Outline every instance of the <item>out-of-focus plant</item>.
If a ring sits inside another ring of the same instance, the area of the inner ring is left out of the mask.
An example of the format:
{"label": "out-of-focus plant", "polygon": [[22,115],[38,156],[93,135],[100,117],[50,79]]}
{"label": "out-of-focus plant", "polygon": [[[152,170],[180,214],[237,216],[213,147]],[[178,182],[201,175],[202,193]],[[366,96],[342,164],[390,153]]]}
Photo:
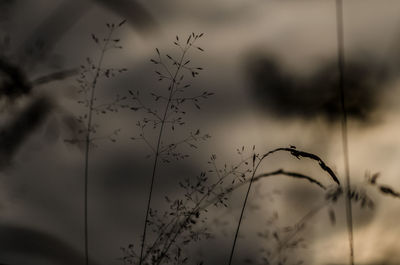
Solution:
{"label": "out-of-focus plant", "polygon": [[99,37],[95,34],[91,34],[92,39],[99,51],[99,55],[97,59],[87,57],[85,64],[82,64],[80,74],[77,80],[79,87],[78,93],[82,96],[78,101],[86,110],[86,113],[77,117],[78,122],[82,124],[82,128],[78,132],[79,137],[75,139],[69,139],[64,141],[74,144],[83,144],[85,152],[84,157],[84,229],[85,251],[85,263],[89,264],[90,259],[89,254],[89,231],[88,208],[89,180],[90,156],[91,148],[96,146],[95,142],[99,140],[107,139],[114,143],[121,129],[116,129],[107,135],[103,136],[99,136],[97,132],[99,125],[95,120],[96,116],[119,111],[119,109],[129,107],[123,102],[126,98],[117,94],[114,100],[110,102],[102,102],[97,97],[97,90],[99,87],[99,83],[102,79],[115,77],[116,75],[127,71],[127,68],[112,68],[104,66],[105,56],[109,51],[122,49],[119,38],[114,36],[116,31],[124,24],[126,19],[117,24],[111,23],[106,23],[107,32],[104,37]]}

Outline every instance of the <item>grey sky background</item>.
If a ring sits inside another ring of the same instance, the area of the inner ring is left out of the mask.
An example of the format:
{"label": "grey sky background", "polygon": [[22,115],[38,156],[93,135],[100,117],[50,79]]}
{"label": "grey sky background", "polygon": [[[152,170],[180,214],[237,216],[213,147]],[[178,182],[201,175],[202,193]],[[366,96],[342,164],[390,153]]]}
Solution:
{"label": "grey sky background", "polygon": [[[127,68],[128,72],[100,84],[98,98],[107,102],[116,93],[127,95],[129,90],[140,90],[142,94],[160,87],[149,59],[154,57],[156,46],[163,53],[177,53],[172,43],[176,34],[183,38],[192,32],[204,32],[205,36],[199,43],[205,52],[194,51],[190,56],[195,64],[205,69],[194,81],[192,91],[205,89],[216,94],[199,110],[188,106],[187,127],[174,134],[177,139],[198,128],[213,136],[186,160],[162,168],[163,174],[157,178],[155,205],[161,206],[164,196],[177,194],[177,182],[187,175],[195,175],[207,167],[207,160],[211,154],[216,153],[220,164],[237,162],[236,147],[256,145],[259,152],[290,145],[320,155],[342,177],[343,163],[339,121],[330,119],[321,104],[327,98],[331,75],[320,74],[320,69],[327,69],[336,63],[335,1],[321,0],[280,1],[264,0],[201,0],[138,1],[147,13],[140,13],[137,8],[120,8],[118,1],[17,0],[1,2],[0,38],[4,33],[10,35],[12,48],[7,55],[17,61],[24,60],[21,51],[31,38],[42,36],[51,44],[49,59],[34,66],[26,66],[30,80],[57,69],[70,69],[79,66],[88,56],[94,58],[99,55],[89,35],[105,33],[105,22],[129,21],[118,33],[124,49],[106,53],[106,65]],[[30,135],[12,158],[10,164],[1,170],[0,195],[0,261],[9,264],[78,264],[82,258],[83,240],[82,200],[83,192],[83,151],[62,141],[73,135],[64,120],[83,111],[76,103],[77,98],[75,77],[35,88],[30,96],[10,104],[2,102],[1,126],[5,125],[33,98],[46,94],[57,107],[47,116],[45,122]],[[367,100],[358,103],[368,115],[364,120],[352,115],[349,121],[349,140],[351,176],[354,184],[366,186],[364,176],[366,171],[382,173],[379,181],[400,188],[398,172],[399,148],[399,65],[400,1],[348,0],[344,4],[346,61],[352,71],[351,81],[362,90],[352,98]],[[97,120],[101,126],[100,135],[121,127],[117,143],[99,141],[91,156],[90,177],[90,253],[97,264],[119,264],[120,247],[138,242],[142,228],[151,163],[145,156],[149,152],[143,143],[131,141],[130,137],[138,134],[135,122],[142,117],[138,112],[122,111]],[[256,255],[256,250],[261,244],[254,236],[276,209],[280,215],[280,226],[292,225],[323,198],[323,193],[306,183],[290,180],[271,179],[261,183],[258,188],[260,195],[251,202],[256,209],[248,212],[237,248],[238,265],[241,257]],[[365,187],[377,206],[373,211],[355,209],[355,251],[357,264],[400,264],[398,237],[400,232],[398,225],[400,202],[380,195],[374,188]],[[348,260],[343,200],[336,205],[337,224],[332,227],[326,210],[318,214],[303,232],[309,248],[295,252],[307,264],[343,264]],[[232,198],[232,204],[228,210],[213,211],[211,217],[231,222],[225,231],[218,231],[216,238],[193,250],[194,259],[203,257],[207,264],[220,264],[227,261],[233,235],[233,227],[240,213],[240,204],[245,189],[240,189]],[[315,176],[326,184],[330,181],[311,163],[296,160],[282,154],[267,160],[262,169],[266,171],[281,168],[301,171]],[[289,93],[284,101],[275,101],[275,86]],[[53,25],[41,23],[56,13],[63,19]],[[293,105],[307,107],[307,112],[297,112]],[[256,69],[262,78],[257,80],[252,69]],[[271,203],[268,194],[275,194]]]}

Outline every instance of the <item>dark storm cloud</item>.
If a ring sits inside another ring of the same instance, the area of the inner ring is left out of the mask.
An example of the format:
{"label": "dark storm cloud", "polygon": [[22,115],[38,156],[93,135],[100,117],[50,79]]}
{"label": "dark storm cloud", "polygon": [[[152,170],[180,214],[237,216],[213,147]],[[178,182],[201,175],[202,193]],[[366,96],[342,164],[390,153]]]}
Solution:
{"label": "dark storm cloud", "polygon": [[[258,102],[259,106],[271,112],[280,118],[294,118],[311,119],[321,115],[331,122],[340,119],[340,93],[338,87],[339,76],[337,63],[335,58],[320,65],[317,70],[310,75],[304,76],[285,70],[278,60],[272,56],[257,56],[247,61],[247,72],[253,84],[253,94]],[[358,59],[347,58],[346,62],[345,71],[345,86],[346,108],[350,117],[365,122],[370,121],[371,115],[381,105],[379,100],[384,93],[384,86],[394,77],[387,67],[383,67],[374,60]]]}
{"label": "dark storm cloud", "polygon": [[[43,231],[27,227],[21,227],[14,225],[4,224],[0,226],[0,234],[3,240],[0,243],[0,251],[2,259],[9,257],[15,258],[15,254],[11,253],[24,253],[25,258],[34,259],[36,258],[59,264],[81,264],[84,259],[83,255],[68,244],[55,236]],[[5,262],[5,260],[0,260],[0,262]],[[91,264],[97,264],[92,261]]]}
{"label": "dark storm cloud", "polygon": [[53,105],[47,97],[39,97],[34,99],[25,109],[18,114],[7,124],[0,129],[0,168],[6,166],[24,142],[46,119],[49,113],[53,109]]}

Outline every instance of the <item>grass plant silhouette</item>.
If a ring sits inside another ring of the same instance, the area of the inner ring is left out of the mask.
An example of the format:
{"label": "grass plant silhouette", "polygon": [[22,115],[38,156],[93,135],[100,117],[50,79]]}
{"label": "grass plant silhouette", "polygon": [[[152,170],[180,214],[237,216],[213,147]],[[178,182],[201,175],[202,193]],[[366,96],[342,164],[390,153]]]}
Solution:
{"label": "grass plant silhouette", "polygon": [[127,20],[124,20],[117,24],[107,22],[106,26],[108,32],[104,38],[100,38],[93,34],[91,36],[95,45],[99,47],[100,53],[97,62],[88,57],[85,65],[81,65],[81,72],[77,81],[80,87],[79,93],[83,95],[83,99],[77,102],[82,105],[87,109],[87,113],[78,117],[80,123],[85,125],[85,129],[79,131],[79,135],[83,135],[83,139],[70,139],[65,141],[72,143],[83,143],[85,148],[84,161],[84,239],[85,261],[86,265],[90,264],[89,247],[89,231],[88,208],[89,180],[89,171],[90,153],[95,141],[101,138],[105,138],[115,142],[120,129],[114,130],[111,134],[104,137],[95,137],[98,126],[94,121],[94,115],[102,115],[111,112],[116,112],[120,108],[128,107],[122,103],[126,98],[117,95],[115,100],[110,103],[100,104],[96,105],[97,100],[96,95],[96,90],[101,78],[110,78],[115,76],[116,74],[126,72],[125,68],[118,69],[114,68],[108,68],[104,67],[105,54],[112,49],[123,49],[120,44],[120,39],[114,37],[115,31],[121,27]]}
{"label": "grass plant silhouette", "polygon": [[[157,106],[146,106],[141,100],[139,91],[129,91],[134,103],[131,109],[135,111],[142,110],[146,112],[151,118],[146,117],[136,123],[141,132],[138,137],[132,137],[133,140],[143,140],[150,148],[154,156],[150,185],[147,202],[141,245],[139,264],[142,264],[144,257],[144,252],[146,241],[148,225],[155,181],[160,161],[167,163],[171,162],[171,158],[178,160],[183,159],[189,156],[176,150],[179,145],[187,145],[192,148],[197,148],[195,143],[200,140],[205,140],[211,137],[207,134],[201,135],[199,129],[191,134],[186,138],[177,142],[165,144],[163,142],[166,127],[169,126],[173,132],[175,127],[186,125],[183,117],[186,113],[183,107],[187,103],[191,103],[198,109],[200,109],[199,101],[206,99],[214,94],[204,90],[200,95],[192,96],[187,96],[187,91],[191,84],[187,80],[187,73],[194,79],[199,73],[204,68],[191,66],[191,60],[187,58],[189,51],[194,48],[201,51],[205,51],[200,47],[196,46],[196,42],[203,36],[203,32],[199,34],[191,33],[183,43],[177,35],[174,44],[179,49],[180,53],[179,57],[175,58],[167,53],[164,59],[158,48],[156,50],[158,56],[150,61],[161,68],[156,73],[159,81],[167,81],[166,93],[152,92],[150,94]],[[155,146],[148,138],[146,132],[149,126],[151,130],[158,130]],[[160,115],[158,108],[160,104],[162,109]]]}

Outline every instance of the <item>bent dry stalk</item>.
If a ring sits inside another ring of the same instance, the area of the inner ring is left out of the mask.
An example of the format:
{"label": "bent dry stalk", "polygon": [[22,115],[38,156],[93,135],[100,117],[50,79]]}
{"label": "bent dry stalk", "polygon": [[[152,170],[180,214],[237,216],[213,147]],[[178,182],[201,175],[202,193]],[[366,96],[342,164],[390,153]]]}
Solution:
{"label": "bent dry stalk", "polygon": [[[228,264],[231,265],[232,263],[234,252],[240,228],[243,218],[244,213],[247,203],[251,188],[255,178],[256,173],[262,161],[270,155],[276,152],[281,151],[289,152],[293,156],[299,159],[302,157],[311,159],[317,162],[322,170],[328,173],[333,181],[340,187],[340,182],[332,170],[325,163],[321,158],[314,154],[298,150],[294,148],[277,148],[277,149],[270,151],[266,153],[261,156],[255,153],[253,154],[252,161],[252,173],[246,194],[244,200],[239,219],[237,227],[234,238],[232,247],[229,258]],[[309,180],[312,178],[305,178],[313,183],[319,184],[320,183],[314,180]],[[296,173],[295,176],[303,176],[300,174]],[[254,146],[253,151],[254,153]]]}

